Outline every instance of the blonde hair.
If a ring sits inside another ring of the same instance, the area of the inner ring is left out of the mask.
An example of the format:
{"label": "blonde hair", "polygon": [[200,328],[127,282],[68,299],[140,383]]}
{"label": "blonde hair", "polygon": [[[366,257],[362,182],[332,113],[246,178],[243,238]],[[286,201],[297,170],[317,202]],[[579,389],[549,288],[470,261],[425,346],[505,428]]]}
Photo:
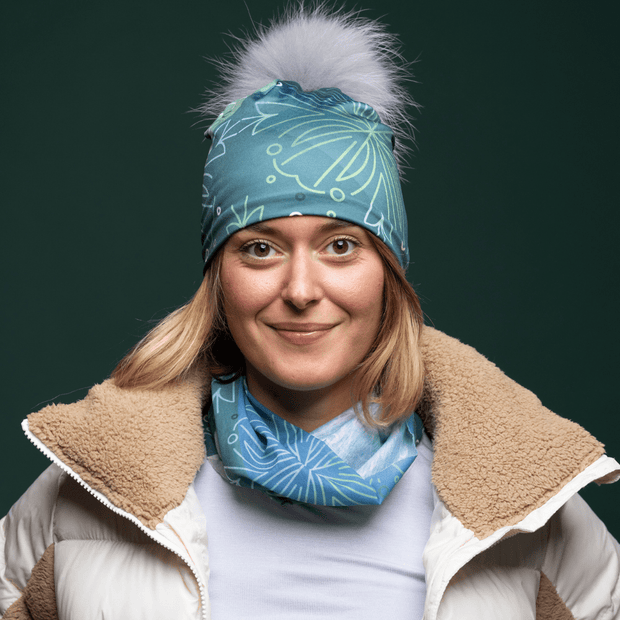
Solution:
{"label": "blonde hair", "polygon": [[[112,373],[112,377],[118,387],[125,388],[159,389],[182,378],[198,365],[203,365],[212,377],[231,376],[235,379],[244,373],[244,358],[228,330],[223,309],[224,296],[220,279],[220,272],[223,252],[219,251],[210,263],[200,287],[189,302],[167,316],[140,341],[132,349],[120,362]],[[365,358],[356,369],[352,389],[352,402],[361,403],[357,413],[370,426],[387,426],[410,415],[422,395],[424,372],[419,343],[423,319],[418,298],[393,253],[383,242],[371,234],[370,239],[383,260],[385,270],[384,287],[384,304],[381,325],[374,342]],[[381,416],[376,419],[371,416],[369,409],[371,403],[381,404]]]}

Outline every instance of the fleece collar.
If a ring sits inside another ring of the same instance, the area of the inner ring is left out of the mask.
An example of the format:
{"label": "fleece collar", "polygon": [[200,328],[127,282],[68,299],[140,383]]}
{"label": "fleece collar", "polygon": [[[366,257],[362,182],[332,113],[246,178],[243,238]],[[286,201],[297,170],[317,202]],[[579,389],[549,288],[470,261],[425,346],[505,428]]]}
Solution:
{"label": "fleece collar", "polygon": [[[472,348],[432,328],[423,327],[422,350],[426,372],[424,394],[418,411],[434,444],[433,481],[445,506],[480,539],[499,528],[514,524],[545,503],[569,481],[604,454],[604,446],[577,424],[553,414],[529,391],[518,385]],[[68,405],[52,405],[28,416],[30,431],[90,486],[105,495],[118,507],[137,516],[145,526],[154,529],[168,511],[179,505],[205,457],[201,413],[209,391],[208,376],[196,372],[184,381],[162,390],[120,389],[110,380],[93,387],[84,400]]]}

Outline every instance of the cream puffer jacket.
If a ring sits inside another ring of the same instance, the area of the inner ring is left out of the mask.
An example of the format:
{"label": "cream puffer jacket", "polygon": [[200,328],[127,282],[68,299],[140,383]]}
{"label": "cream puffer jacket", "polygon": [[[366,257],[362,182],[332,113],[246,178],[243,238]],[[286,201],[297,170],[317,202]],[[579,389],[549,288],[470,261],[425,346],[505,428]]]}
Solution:
{"label": "cream puffer jacket", "polygon": [[[436,498],[430,536],[424,552],[427,586],[425,620],[525,620],[620,619],[620,547],[577,493],[590,482],[612,482],[620,477],[620,467],[583,428],[546,410],[533,394],[516,384],[474,350],[427,326],[422,337],[427,379],[420,414],[434,443],[433,480]],[[23,426],[30,440],[54,462],[2,520],[0,548],[0,611],[5,619],[59,620],[210,618],[208,590],[209,569],[205,522],[192,482],[204,459],[201,410],[208,387],[207,378],[196,375],[172,388],[155,392],[118,389],[110,380],[92,388],[85,400],[71,405],[52,405],[28,417]]]}

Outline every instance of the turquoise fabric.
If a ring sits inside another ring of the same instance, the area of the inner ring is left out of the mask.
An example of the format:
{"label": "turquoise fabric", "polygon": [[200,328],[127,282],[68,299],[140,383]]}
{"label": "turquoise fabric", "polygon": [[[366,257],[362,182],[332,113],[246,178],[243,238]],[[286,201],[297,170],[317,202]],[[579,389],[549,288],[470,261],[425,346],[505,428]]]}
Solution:
{"label": "turquoise fabric", "polygon": [[274,81],[255,93],[228,106],[206,133],[213,142],[204,168],[202,238],[205,266],[225,241],[238,230],[261,221],[294,215],[311,215],[333,217],[354,223],[373,233],[388,245],[405,269],[408,264],[407,221],[398,172],[393,152],[393,134],[369,105],[355,101],[334,87],[305,93],[296,82]]}
{"label": "turquoise fabric", "polygon": [[212,402],[205,426],[205,441],[208,459],[217,472],[232,484],[263,491],[275,497],[303,503],[328,506],[344,506],[364,504],[381,504],[417,456],[417,444],[422,437],[423,429],[420,418],[414,413],[405,421],[383,432],[365,427],[357,418],[352,409],[335,418],[311,434],[284,420],[264,407],[250,394],[243,377],[227,385],[212,380]]}

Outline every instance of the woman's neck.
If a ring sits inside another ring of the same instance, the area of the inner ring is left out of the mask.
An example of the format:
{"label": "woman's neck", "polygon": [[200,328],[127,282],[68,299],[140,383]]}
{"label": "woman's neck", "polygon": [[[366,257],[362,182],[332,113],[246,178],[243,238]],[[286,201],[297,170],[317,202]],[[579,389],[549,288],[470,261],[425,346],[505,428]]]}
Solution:
{"label": "woman's neck", "polygon": [[295,390],[280,386],[259,373],[254,369],[248,366],[246,376],[249,391],[261,404],[285,420],[306,431],[311,432],[329,421],[352,406],[351,397],[351,390],[352,376],[345,377],[333,385],[311,390]]}

